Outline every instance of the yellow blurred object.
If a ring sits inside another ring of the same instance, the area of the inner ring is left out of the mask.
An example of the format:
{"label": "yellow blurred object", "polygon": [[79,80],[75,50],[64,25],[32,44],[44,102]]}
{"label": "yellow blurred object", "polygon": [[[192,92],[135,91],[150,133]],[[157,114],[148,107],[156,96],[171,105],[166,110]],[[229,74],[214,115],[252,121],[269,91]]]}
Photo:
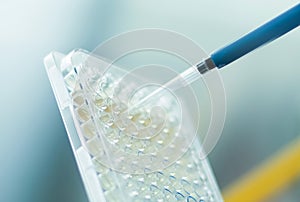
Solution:
{"label": "yellow blurred object", "polygon": [[297,139],[275,155],[265,163],[264,163],[234,183],[226,189],[223,193],[223,195],[225,202],[259,202],[265,200],[278,192],[283,189],[290,184],[300,176],[300,139]]}

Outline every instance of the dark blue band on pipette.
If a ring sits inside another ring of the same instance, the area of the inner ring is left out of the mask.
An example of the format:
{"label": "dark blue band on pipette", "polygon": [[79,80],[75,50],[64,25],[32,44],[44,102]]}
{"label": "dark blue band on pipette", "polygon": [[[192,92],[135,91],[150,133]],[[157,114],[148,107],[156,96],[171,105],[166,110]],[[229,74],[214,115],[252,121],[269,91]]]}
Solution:
{"label": "dark blue band on pipette", "polygon": [[253,31],[247,34],[236,41],[216,51],[211,54],[211,58],[217,67],[219,68],[223,67],[255,49],[273,40],[278,38],[293,29],[300,25],[300,4],[297,5],[283,13],[277,17],[259,27]]}

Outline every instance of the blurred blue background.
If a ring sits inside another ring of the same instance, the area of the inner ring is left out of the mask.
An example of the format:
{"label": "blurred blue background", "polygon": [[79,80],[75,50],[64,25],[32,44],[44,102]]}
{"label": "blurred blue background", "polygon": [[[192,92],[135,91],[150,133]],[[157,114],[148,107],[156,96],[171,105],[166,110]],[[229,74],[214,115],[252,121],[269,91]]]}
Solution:
{"label": "blurred blue background", "polygon": [[[50,51],[55,50],[66,53],[76,48],[92,50],[102,41],[116,34],[134,29],[151,27],[169,29],[184,34],[202,46],[208,53],[235,39],[298,2],[294,0],[278,1],[239,1],[235,0],[219,1],[173,1],[169,0],[161,1],[156,0],[148,1],[133,0],[129,1],[80,1],[74,0],[30,1],[2,0],[0,4],[0,43],[1,67],[0,84],[1,93],[0,106],[1,121],[0,134],[0,201],[7,202],[33,201],[80,202],[87,201],[86,196],[57,106],[43,64],[43,59]],[[222,73],[227,94],[228,103],[226,124],[221,139],[209,157],[218,182],[222,189],[269,157],[300,134],[300,93],[299,89],[300,79],[299,57],[300,47],[300,30],[298,29],[269,45],[254,52],[225,68]],[[295,191],[283,192],[291,201],[300,195]]]}

